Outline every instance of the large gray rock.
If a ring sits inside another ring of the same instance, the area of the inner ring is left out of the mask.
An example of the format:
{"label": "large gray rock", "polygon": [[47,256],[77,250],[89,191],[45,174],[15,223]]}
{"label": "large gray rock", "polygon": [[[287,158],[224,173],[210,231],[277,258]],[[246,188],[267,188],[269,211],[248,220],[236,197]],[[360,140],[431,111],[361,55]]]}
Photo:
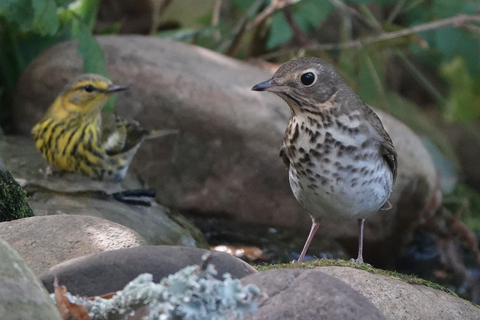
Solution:
{"label": "large gray rock", "polygon": [[[56,275],[61,284],[67,286],[69,293],[85,296],[99,295],[123,289],[126,284],[142,273],[149,273],[153,275],[153,281],[157,282],[187,266],[201,264],[203,255],[209,251],[194,248],[171,246],[146,246],[105,252],[88,255],[67,261],[53,267],[41,276],[42,281],[49,291],[53,291],[53,280]],[[228,272],[235,278],[241,278],[256,272],[253,268],[245,262],[228,254],[219,252],[213,254],[211,261],[218,273],[216,278],[223,279],[223,274]]]}
{"label": "large gray rock", "polygon": [[116,223],[95,217],[71,215],[57,215],[53,216],[38,216],[0,223],[0,237],[12,246],[28,264],[32,271],[37,275],[41,274],[53,266],[64,261],[88,254],[119,249],[146,245],[146,241],[137,233],[130,229]]}
{"label": "large gray rock", "polygon": [[[130,36],[106,36],[97,38],[105,54],[107,67],[114,82],[130,86],[131,90],[117,98],[117,114],[138,120],[146,128],[179,129],[180,133],[173,139],[148,140],[142,145],[131,166],[148,184],[157,189],[160,202],[170,207],[201,213],[221,213],[237,220],[305,229],[305,238],[311,220],[295,200],[290,190],[287,173],[282,162],[278,157],[279,148],[290,112],[285,103],[273,94],[260,94],[250,90],[253,85],[270,77],[271,73],[245,63],[231,59],[205,49],[154,37]],[[436,174],[433,163],[416,135],[398,121],[385,114],[380,114],[399,154],[399,172],[392,199],[394,210],[383,211],[367,220],[365,254],[367,260],[377,265],[386,265],[399,245],[398,241],[418,222],[420,214],[431,203],[435,208]],[[43,53],[25,71],[18,83],[14,104],[14,122],[19,133],[27,134],[68,80],[82,71],[82,60],[77,54],[77,46],[74,41],[57,45]],[[342,239],[348,247],[355,251],[357,235],[356,222],[339,222],[324,220],[319,236]]]}
{"label": "large gray rock", "polygon": [[28,267],[25,262],[7,243],[0,239],[0,319],[5,320],[60,320],[62,319],[52,300],[43,286]]}
{"label": "large gray rock", "polygon": [[357,269],[338,267],[321,267],[317,269],[322,272],[330,275],[344,282],[359,292],[375,305],[387,318],[392,320],[405,319],[416,319],[420,320],[425,319],[450,320],[456,319],[461,320],[469,320],[480,319],[480,308],[476,307],[467,301],[442,291],[438,290],[422,285],[411,285],[400,280],[394,279],[381,275]]}
{"label": "large gray rock", "polygon": [[367,320],[386,319],[380,311],[365,297],[345,283],[316,269],[311,270],[297,269],[278,269],[261,272],[251,275],[242,279],[242,284],[255,284],[267,297],[260,305],[259,310],[244,317],[245,320],[266,320],[291,319],[314,320],[318,319],[341,320],[358,320],[363,319]]}

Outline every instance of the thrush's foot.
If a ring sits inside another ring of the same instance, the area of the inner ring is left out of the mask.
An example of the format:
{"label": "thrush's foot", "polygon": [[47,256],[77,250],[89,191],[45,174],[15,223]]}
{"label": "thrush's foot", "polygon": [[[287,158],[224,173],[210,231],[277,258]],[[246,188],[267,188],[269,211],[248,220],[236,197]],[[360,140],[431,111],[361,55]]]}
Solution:
{"label": "thrush's foot", "polygon": [[359,264],[363,264],[364,263],[363,258],[360,258],[354,259],[353,258],[349,260],[349,263]]}
{"label": "thrush's foot", "polygon": [[354,259],[353,258],[349,260],[349,263],[363,265],[370,267],[372,267],[372,265],[368,263],[364,262],[363,258],[360,258]]}

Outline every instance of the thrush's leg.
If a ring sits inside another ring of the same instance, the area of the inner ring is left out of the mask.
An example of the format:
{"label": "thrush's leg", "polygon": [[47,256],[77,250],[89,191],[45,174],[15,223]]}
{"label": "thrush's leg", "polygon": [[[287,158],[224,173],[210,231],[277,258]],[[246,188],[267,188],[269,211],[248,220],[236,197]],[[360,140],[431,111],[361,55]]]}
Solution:
{"label": "thrush's leg", "polygon": [[298,260],[298,262],[303,262],[304,260],[305,255],[316,232],[320,224],[320,220],[319,220],[312,218],[312,224],[311,229],[306,242]]}
{"label": "thrush's leg", "polygon": [[357,263],[362,264],[363,262],[363,235],[365,219],[358,219],[359,235],[358,258],[354,261]]}

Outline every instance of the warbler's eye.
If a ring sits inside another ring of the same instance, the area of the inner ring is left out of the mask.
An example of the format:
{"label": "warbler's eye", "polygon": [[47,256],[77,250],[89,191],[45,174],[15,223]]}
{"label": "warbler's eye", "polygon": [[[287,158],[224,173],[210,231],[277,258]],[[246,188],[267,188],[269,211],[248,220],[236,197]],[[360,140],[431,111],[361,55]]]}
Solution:
{"label": "warbler's eye", "polygon": [[305,86],[309,86],[311,85],[315,82],[316,78],[316,75],[312,72],[307,72],[303,74],[302,74],[300,79],[303,85],[304,84]]}
{"label": "warbler's eye", "polygon": [[92,85],[85,85],[84,88],[85,91],[89,93],[93,92],[95,89]]}

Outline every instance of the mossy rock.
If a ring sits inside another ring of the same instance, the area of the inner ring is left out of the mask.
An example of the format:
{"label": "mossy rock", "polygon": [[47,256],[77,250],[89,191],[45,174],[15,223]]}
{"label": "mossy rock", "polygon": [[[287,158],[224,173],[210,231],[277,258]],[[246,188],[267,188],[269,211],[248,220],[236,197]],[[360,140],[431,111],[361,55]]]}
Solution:
{"label": "mossy rock", "polygon": [[7,221],[34,216],[33,210],[31,209],[26,200],[26,193],[14,179],[10,173],[5,168],[3,161],[0,158],[0,222]]}
{"label": "mossy rock", "polygon": [[284,268],[303,269],[312,269],[318,267],[327,267],[331,266],[348,267],[362,270],[373,273],[382,275],[393,279],[400,280],[407,283],[417,285],[424,285],[450,294],[458,298],[458,295],[451,290],[441,285],[416,277],[417,276],[403,274],[393,271],[374,268],[370,265],[365,263],[363,264],[352,263],[344,260],[324,259],[315,260],[303,263],[278,264],[268,265],[258,265],[253,267],[258,271],[264,271],[272,269]]}

